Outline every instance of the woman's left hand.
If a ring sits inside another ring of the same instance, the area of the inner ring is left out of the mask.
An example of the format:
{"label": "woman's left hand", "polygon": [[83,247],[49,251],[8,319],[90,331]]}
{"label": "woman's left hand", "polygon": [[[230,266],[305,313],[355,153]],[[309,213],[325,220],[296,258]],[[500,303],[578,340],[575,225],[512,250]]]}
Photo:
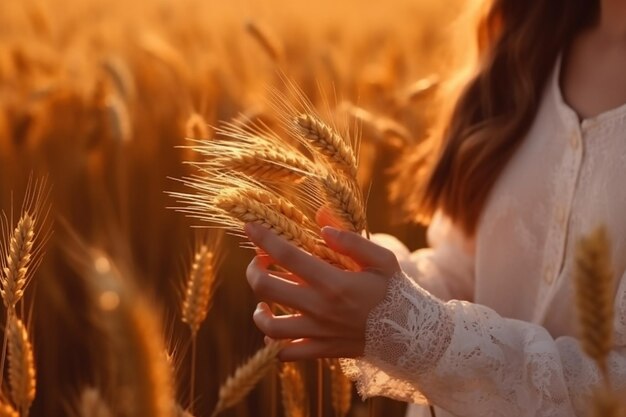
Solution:
{"label": "woman's left hand", "polygon": [[[322,228],[322,237],[330,248],[353,259],[362,269],[358,272],[343,271],[309,254],[260,225],[247,224],[244,229],[250,240],[267,254],[254,257],[247,270],[247,279],[253,290],[263,302],[259,303],[253,317],[257,326],[268,338],[291,340],[281,352],[279,358],[284,361],[329,357],[355,357],[363,355],[367,317],[371,310],[384,299],[389,279],[401,269],[393,253],[355,233],[343,231],[330,227]],[[274,315],[266,302],[277,303],[295,310],[297,314],[278,316]],[[278,265],[288,272],[271,271],[267,268],[271,265]]]}

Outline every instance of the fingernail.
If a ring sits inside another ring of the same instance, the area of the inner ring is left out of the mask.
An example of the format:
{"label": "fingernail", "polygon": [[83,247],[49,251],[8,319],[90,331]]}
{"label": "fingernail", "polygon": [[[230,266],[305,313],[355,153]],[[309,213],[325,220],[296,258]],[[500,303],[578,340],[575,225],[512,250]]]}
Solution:
{"label": "fingernail", "polygon": [[258,303],[254,312],[253,315],[255,315],[263,313],[263,303]]}
{"label": "fingernail", "polygon": [[337,237],[340,233],[340,230],[336,228],[329,226],[324,226],[321,230],[322,234],[329,237],[333,238]]}

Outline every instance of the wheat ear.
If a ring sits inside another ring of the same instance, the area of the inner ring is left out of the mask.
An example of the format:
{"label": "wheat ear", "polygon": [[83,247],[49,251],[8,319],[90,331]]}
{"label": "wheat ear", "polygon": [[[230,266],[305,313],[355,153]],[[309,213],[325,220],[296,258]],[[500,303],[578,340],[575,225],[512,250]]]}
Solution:
{"label": "wheat ear", "polygon": [[35,233],[35,222],[33,217],[28,213],[23,213],[10,237],[5,264],[1,281],[2,287],[0,291],[5,305],[9,311],[14,310],[17,303],[22,297],[28,280],[28,268],[31,262]]}
{"label": "wheat ear", "polygon": [[0,417],[20,417],[19,413],[9,404],[7,403],[0,403]]}
{"label": "wheat ear", "polygon": [[274,209],[279,213],[297,223],[307,230],[312,232],[318,229],[318,226],[298,208],[293,204],[284,198],[273,193],[265,190],[253,188],[246,188],[241,190],[242,195],[252,200],[257,201],[265,205]]}
{"label": "wheat ear", "polygon": [[85,388],[80,396],[79,411],[79,417],[113,417],[113,414],[109,406],[103,398],[98,390],[94,388]]}
{"label": "wheat ear", "polygon": [[[348,258],[338,254],[323,245],[317,237],[302,227],[298,220],[299,215],[288,206],[273,205],[250,198],[256,191],[237,189],[223,189],[214,201],[214,205],[245,224],[249,222],[260,224],[307,251],[334,264],[349,269],[355,269],[355,264]],[[283,209],[286,213],[279,211]]]}
{"label": "wheat ear", "polygon": [[349,378],[345,376],[337,359],[331,359],[329,362],[331,389],[331,401],[333,409],[335,413],[335,417],[345,417],[350,410],[352,398],[352,384]]}
{"label": "wheat ear", "polygon": [[182,321],[188,324],[194,338],[197,333],[208,312],[212,299],[216,282],[215,267],[215,256],[207,244],[201,244],[195,253],[193,262],[186,286],[185,296],[182,308]]}
{"label": "wheat ear", "polygon": [[292,362],[282,363],[280,374],[282,403],[286,417],[309,417],[309,410],[307,392],[301,369],[296,363]]}
{"label": "wheat ear", "polygon": [[[50,230],[48,221],[49,207],[48,203],[49,191],[46,178],[35,180],[30,176],[21,211],[21,215],[15,227],[11,232],[12,225],[4,212],[0,220],[0,232],[4,235],[0,244],[0,294],[9,313],[14,312],[16,305],[24,295],[24,291],[37,267],[42,259],[42,249],[50,235]],[[2,379],[2,372],[0,372],[0,382]]]}
{"label": "wheat ear", "polygon": [[278,211],[277,209],[258,201],[249,199],[246,190],[226,189],[221,192],[215,199],[215,205],[243,223],[251,222],[260,224],[276,233],[280,236],[303,248],[310,246],[310,238],[303,228],[300,227],[297,221]]}
{"label": "wheat ear", "polygon": [[605,227],[600,227],[588,236],[579,241],[576,254],[576,268],[575,272],[576,294],[576,305],[580,322],[582,349],[596,362],[602,373],[608,383],[607,357],[613,346],[613,276],[610,244]]}
{"label": "wheat ear", "polygon": [[14,315],[10,315],[8,326],[8,368],[11,399],[18,410],[20,410],[20,414],[26,416],[35,397],[36,389],[36,375],[34,358],[32,345],[29,339],[27,330],[22,321]]}
{"label": "wheat ear", "polygon": [[271,149],[262,150],[244,151],[228,158],[224,158],[219,161],[223,168],[240,172],[254,178],[259,181],[274,182],[293,182],[297,183],[303,180],[312,170],[312,165],[308,159],[294,152],[286,150],[283,151]]}
{"label": "wheat ear", "polygon": [[327,174],[320,179],[324,194],[328,204],[347,229],[359,233],[366,229],[366,218],[365,207],[362,201],[360,190],[354,186],[352,182],[332,174]]}
{"label": "wheat ear", "polygon": [[228,377],[225,383],[221,386],[219,391],[218,402],[212,414],[212,417],[216,416],[224,410],[233,406],[240,402],[258,383],[271,369],[275,362],[277,355],[284,346],[284,342],[278,341],[273,341],[257,352],[246,362],[238,368],[236,370],[233,375]]}
{"label": "wheat ear", "polygon": [[307,139],[312,148],[324,156],[331,165],[338,168],[345,173],[351,178],[356,178],[357,172],[357,161],[352,148],[335,130],[316,117],[310,114],[299,114],[294,121],[296,126],[301,135]]}

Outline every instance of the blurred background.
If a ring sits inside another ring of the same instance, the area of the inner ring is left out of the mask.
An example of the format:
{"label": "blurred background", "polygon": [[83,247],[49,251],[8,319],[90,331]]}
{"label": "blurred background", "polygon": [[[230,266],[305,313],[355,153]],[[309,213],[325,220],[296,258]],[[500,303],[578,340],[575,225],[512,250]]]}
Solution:
{"label": "blurred background", "polygon": [[[267,102],[268,88],[284,89],[280,71],[297,84],[317,108],[361,123],[360,183],[368,194],[368,220],[371,231],[392,233],[413,250],[424,245],[424,229],[409,222],[402,204],[411,199],[411,152],[424,137],[437,114],[441,85],[457,68],[449,45],[463,1],[395,0],[376,2],[357,0],[207,0],[44,0],[1,0],[0,5],[0,206],[6,213],[19,209],[30,173],[49,179],[54,233],[45,248],[45,257],[26,295],[26,306],[32,306],[29,332],[34,343],[37,368],[37,394],[30,416],[69,416],[68,408],[85,386],[99,384],[101,343],[91,323],[89,302],[75,267],[68,259],[66,246],[77,243],[105,251],[128,267],[129,275],[160,307],[166,341],[175,352],[178,402],[189,407],[189,329],[180,323],[180,305],[183,285],[197,232],[191,227],[198,224],[169,208],[174,202],[165,191],[181,191],[181,185],[172,179],[189,174],[183,162],[197,157],[183,147],[187,137],[211,139],[216,124],[244,116],[272,125],[276,120]],[[243,274],[252,253],[239,248],[236,238],[227,237],[223,244],[219,286],[208,318],[198,334],[197,382],[194,415],[208,417],[215,404],[219,386],[237,365],[262,345],[262,337],[250,319],[256,303]],[[225,416],[281,415],[274,377],[265,379],[245,402],[225,412]],[[367,405],[355,397],[351,415],[403,416],[404,404],[378,399]],[[308,382],[315,396],[314,366]],[[393,172],[401,172],[400,182],[394,182]]]}

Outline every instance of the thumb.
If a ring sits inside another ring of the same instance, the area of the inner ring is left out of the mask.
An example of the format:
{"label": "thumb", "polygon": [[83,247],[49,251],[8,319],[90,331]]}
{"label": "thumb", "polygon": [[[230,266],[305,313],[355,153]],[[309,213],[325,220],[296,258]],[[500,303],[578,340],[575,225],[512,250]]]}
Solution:
{"label": "thumb", "polygon": [[331,249],[352,259],[362,267],[380,270],[391,275],[400,270],[399,264],[394,253],[387,249],[378,245],[356,233],[348,231],[344,231],[331,227],[327,226],[321,229],[322,236],[326,243]]}

